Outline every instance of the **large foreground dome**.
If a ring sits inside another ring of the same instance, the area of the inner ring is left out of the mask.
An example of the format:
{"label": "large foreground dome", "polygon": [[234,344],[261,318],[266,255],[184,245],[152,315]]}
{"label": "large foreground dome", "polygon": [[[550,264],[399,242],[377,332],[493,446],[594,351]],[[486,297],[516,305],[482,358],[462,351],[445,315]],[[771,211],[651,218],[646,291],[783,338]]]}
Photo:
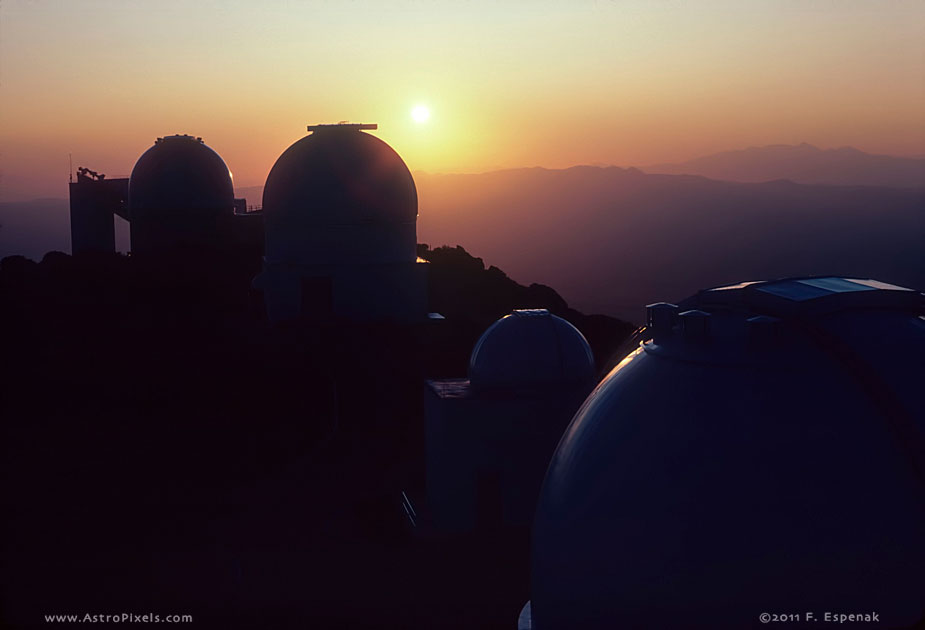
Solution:
{"label": "large foreground dome", "polygon": [[879,613],[879,627],[910,628],[925,617],[925,464],[922,445],[925,434],[925,302],[918,292],[870,280],[825,277],[751,283],[704,291],[677,306],[664,304],[650,306],[649,327],[654,336],[614,369],[588,398],[565,433],[550,464],[536,514],[533,540],[532,623],[537,630],[604,628],[738,629],[763,627],[761,613],[812,613],[821,622],[825,613]]}

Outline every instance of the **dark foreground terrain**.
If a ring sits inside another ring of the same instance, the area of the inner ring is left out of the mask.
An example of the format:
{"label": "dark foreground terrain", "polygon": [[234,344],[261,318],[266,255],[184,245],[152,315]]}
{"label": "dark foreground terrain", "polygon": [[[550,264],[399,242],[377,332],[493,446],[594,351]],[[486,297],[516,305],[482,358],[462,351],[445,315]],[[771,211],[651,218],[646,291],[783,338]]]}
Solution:
{"label": "dark foreground terrain", "polygon": [[[0,330],[4,355],[2,381],[2,591],[0,626],[13,628],[46,627],[45,614],[192,614],[194,627],[311,628],[512,628],[528,593],[528,534],[524,531],[493,529],[463,538],[443,538],[427,533],[423,491],[423,378],[464,375],[469,351],[486,326],[515,307],[546,307],[576,324],[588,336],[603,371],[632,328],[609,317],[580,315],[547,286],[522,287],[461,249],[420,247],[420,254],[431,261],[431,308],[447,319],[416,326],[363,325],[328,320],[272,327],[264,319],[260,294],[249,289],[254,270],[233,260],[188,256],[152,265],[120,256],[77,258],[51,252],[39,263],[13,256],[0,263]],[[414,527],[402,509],[402,491],[420,509],[421,517]]]}

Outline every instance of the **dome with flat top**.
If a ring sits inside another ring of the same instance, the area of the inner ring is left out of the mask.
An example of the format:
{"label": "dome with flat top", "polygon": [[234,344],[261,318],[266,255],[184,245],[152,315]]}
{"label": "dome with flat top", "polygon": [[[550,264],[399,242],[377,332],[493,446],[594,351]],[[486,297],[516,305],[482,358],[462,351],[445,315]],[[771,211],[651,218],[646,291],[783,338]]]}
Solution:
{"label": "dome with flat top", "polygon": [[267,263],[301,266],[407,263],[417,260],[416,246],[417,193],[410,171],[396,152],[383,141],[363,131],[377,126],[338,124],[310,126],[312,133],[294,143],[278,158],[267,179],[263,196],[266,242]]}
{"label": "dome with flat top", "polygon": [[130,177],[128,199],[131,219],[155,219],[159,216],[179,214],[234,214],[234,193],[231,173],[222,158],[199,138],[186,135],[174,135],[161,138],[137,160]]}
{"label": "dome with flat top", "polygon": [[473,388],[485,390],[587,384],[595,377],[594,358],[587,340],[572,324],[544,309],[516,310],[497,321],[484,332],[472,351],[469,366],[469,379]]}
{"label": "dome with flat top", "polygon": [[417,196],[414,181],[409,170],[399,155],[385,142],[362,131],[359,125],[318,126],[312,133],[293,144],[279,157],[268,176],[264,190],[263,204],[268,230],[302,224],[345,225],[360,223],[414,223],[417,216]]}

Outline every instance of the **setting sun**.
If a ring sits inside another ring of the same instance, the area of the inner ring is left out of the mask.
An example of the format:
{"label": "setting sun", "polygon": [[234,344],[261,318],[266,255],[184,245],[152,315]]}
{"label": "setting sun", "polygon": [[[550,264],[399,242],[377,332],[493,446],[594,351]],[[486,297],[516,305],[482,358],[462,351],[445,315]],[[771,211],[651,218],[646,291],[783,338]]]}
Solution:
{"label": "setting sun", "polygon": [[811,630],[925,628],[925,399],[915,386],[925,377],[925,0],[389,0],[157,0],[0,0],[0,460],[0,503],[9,515],[0,533],[0,629],[85,622],[186,623],[181,629],[248,626],[434,629],[589,630],[612,628]]}
{"label": "setting sun", "polygon": [[423,123],[428,121],[430,117],[430,112],[427,107],[422,105],[418,105],[412,110],[411,114],[414,121],[418,123]]}

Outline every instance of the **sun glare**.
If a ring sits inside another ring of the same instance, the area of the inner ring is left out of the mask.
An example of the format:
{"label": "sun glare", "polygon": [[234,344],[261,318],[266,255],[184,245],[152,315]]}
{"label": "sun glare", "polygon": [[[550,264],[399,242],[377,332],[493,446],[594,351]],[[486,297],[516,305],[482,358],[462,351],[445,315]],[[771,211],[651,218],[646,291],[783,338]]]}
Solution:
{"label": "sun glare", "polygon": [[413,120],[418,123],[423,123],[430,119],[430,112],[427,106],[419,105],[414,107],[411,113]]}

